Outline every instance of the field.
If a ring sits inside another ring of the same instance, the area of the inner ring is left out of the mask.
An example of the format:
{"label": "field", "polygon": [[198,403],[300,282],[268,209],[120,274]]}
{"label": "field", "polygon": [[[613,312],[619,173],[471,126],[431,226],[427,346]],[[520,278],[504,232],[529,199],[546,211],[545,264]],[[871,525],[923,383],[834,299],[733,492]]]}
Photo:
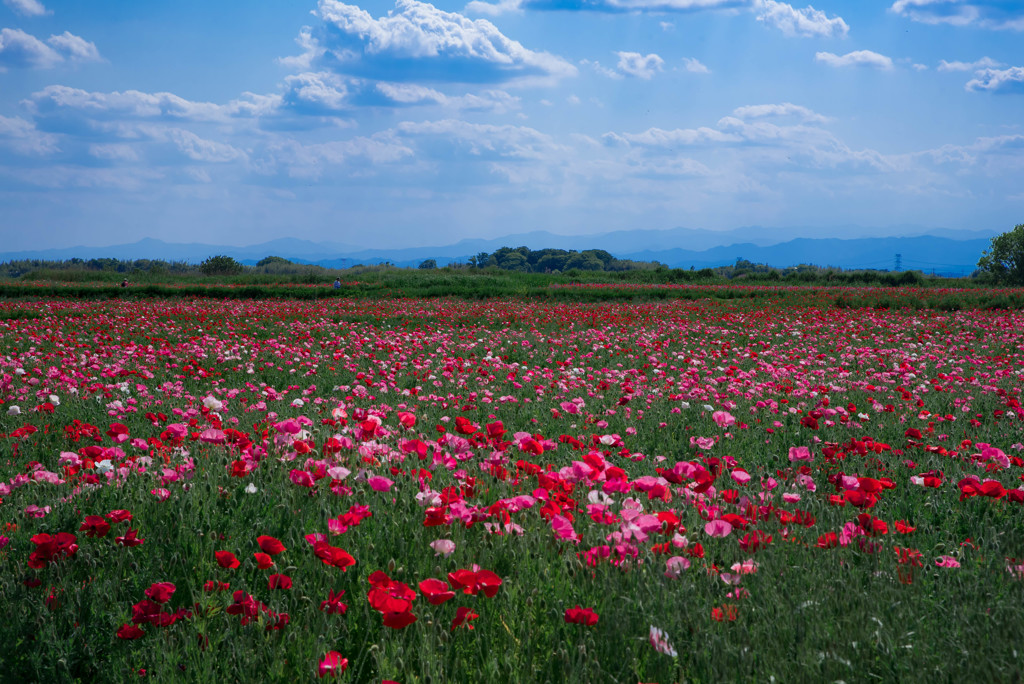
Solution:
{"label": "field", "polygon": [[65,299],[48,290],[0,302],[0,638],[0,681],[207,681],[512,682],[1019,681],[1024,671],[1024,443],[1020,401],[1024,363],[1024,313],[997,304],[1021,299],[1016,291],[939,294],[909,290],[663,287],[651,300],[583,301],[592,287],[535,300],[507,297],[478,301],[323,294],[310,298],[167,297],[155,287],[109,299]]}

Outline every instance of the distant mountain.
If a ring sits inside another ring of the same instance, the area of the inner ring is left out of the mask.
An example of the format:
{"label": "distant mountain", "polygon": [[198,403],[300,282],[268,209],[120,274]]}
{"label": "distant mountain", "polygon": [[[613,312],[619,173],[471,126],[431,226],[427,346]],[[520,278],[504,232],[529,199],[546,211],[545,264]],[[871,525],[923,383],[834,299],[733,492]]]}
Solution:
{"label": "distant mountain", "polygon": [[657,261],[672,267],[699,268],[733,264],[737,257],[782,268],[802,263],[847,268],[894,269],[896,254],[901,254],[902,268],[966,275],[973,271],[982,252],[989,247],[989,239],[996,231],[960,231],[904,226],[872,230],[854,226],[828,229],[829,235],[841,234],[845,237],[816,237],[826,231],[813,228],[776,229],[753,226],[727,231],[687,229],[619,231],[585,236],[567,236],[538,231],[488,239],[465,239],[447,246],[392,249],[367,249],[344,243],[321,243],[291,238],[284,238],[245,247],[191,243],[171,243],[149,238],[130,244],[101,247],[79,247],[0,253],[0,261],[31,259],[52,260],[111,258],[126,260],[153,259],[198,263],[213,255],[224,254],[251,265],[272,254],[297,262],[335,268],[385,262],[400,266],[415,266],[427,259],[434,259],[441,265],[466,262],[480,252],[491,253],[501,247],[556,248],[574,250],[603,249],[620,258],[642,261]]}
{"label": "distant mountain", "polygon": [[967,276],[975,270],[982,252],[990,246],[989,239],[955,240],[939,237],[924,236],[920,237],[843,239],[827,238],[812,239],[800,238],[776,245],[762,246],[749,243],[718,247],[700,251],[677,249],[643,251],[617,255],[621,258],[643,261],[658,261],[674,268],[693,268],[713,267],[733,264],[740,258],[756,263],[782,268],[802,264],[810,264],[848,269],[866,269],[893,270],[896,265],[896,255],[900,254],[900,265],[903,270],[917,270],[947,275]]}

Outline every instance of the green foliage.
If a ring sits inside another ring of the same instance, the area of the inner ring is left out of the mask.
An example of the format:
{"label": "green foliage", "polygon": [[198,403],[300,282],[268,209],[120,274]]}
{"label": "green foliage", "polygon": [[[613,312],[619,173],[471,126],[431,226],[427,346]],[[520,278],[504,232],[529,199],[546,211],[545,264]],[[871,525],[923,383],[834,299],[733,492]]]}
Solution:
{"label": "green foliage", "polygon": [[437,269],[437,263],[435,259],[427,259],[423,261],[418,265],[418,269],[424,270]]}
{"label": "green foliage", "polygon": [[1012,230],[992,238],[990,249],[984,252],[978,263],[979,269],[983,275],[998,283],[1014,285],[1024,285],[1024,224],[1019,224]]}
{"label": "green foliage", "polygon": [[278,256],[268,256],[257,262],[256,266],[261,267],[273,265],[289,265],[293,263],[289,260]]}
{"label": "green foliage", "polygon": [[200,270],[207,275],[236,275],[241,273],[244,267],[232,257],[224,255],[216,255],[208,258],[200,264]]}

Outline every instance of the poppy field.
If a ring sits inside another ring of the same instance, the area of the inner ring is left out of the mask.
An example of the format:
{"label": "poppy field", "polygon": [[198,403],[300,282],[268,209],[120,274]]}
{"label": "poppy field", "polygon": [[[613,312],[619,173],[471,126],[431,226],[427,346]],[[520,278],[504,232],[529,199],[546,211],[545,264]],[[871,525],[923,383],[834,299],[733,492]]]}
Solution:
{"label": "poppy field", "polygon": [[0,303],[0,681],[193,681],[604,682],[1019,680],[1024,660],[1024,438],[1020,405],[1024,371],[1024,312],[991,309],[863,308],[812,293],[800,301],[692,299],[602,303],[429,299],[48,299]]}

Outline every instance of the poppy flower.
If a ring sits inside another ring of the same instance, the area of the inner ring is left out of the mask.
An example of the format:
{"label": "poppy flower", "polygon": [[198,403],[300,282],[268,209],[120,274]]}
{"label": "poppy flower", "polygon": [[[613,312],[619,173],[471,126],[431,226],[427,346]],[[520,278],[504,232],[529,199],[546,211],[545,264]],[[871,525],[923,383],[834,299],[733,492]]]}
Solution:
{"label": "poppy flower", "polygon": [[339,672],[343,673],[348,666],[348,660],[344,658],[336,651],[329,651],[318,664],[318,675],[321,679],[326,676],[335,677]]}
{"label": "poppy flower", "polygon": [[106,519],[112,523],[117,523],[130,521],[134,518],[130,511],[121,509],[116,510],[113,510],[106,514]]}
{"label": "poppy flower", "polygon": [[176,590],[176,586],[172,583],[168,582],[159,582],[153,584],[144,592],[146,596],[155,602],[161,604],[166,603],[172,596]]}
{"label": "poppy flower", "polygon": [[240,562],[232,552],[224,550],[214,552],[218,565],[223,568],[228,569],[233,569],[239,567]]}
{"label": "poppy flower", "polygon": [[257,537],[257,541],[262,551],[272,556],[277,555],[286,550],[283,544],[276,538],[264,535]]}
{"label": "poppy flower", "polygon": [[566,609],[564,619],[565,623],[580,624],[588,626],[593,626],[598,622],[599,616],[594,612],[592,608],[581,608],[578,604],[573,608]]}
{"label": "poppy flower", "polygon": [[383,614],[383,624],[393,629],[401,629],[417,621],[417,619],[410,611],[403,611],[401,612],[387,612]]}
{"label": "poppy flower", "polygon": [[288,589],[292,588],[292,581],[289,576],[281,574],[271,574],[268,579],[268,589]]}
{"label": "poppy flower", "polygon": [[78,531],[83,531],[87,537],[103,537],[110,531],[110,523],[105,520],[102,516],[90,515],[85,517]]}
{"label": "poppy flower", "polygon": [[140,628],[135,625],[125,623],[117,630],[116,634],[117,638],[125,640],[133,640],[144,636],[145,632]]}
{"label": "poppy flower", "polygon": [[464,606],[460,606],[457,610],[456,615],[451,624],[451,631],[453,631],[460,626],[464,626],[471,630],[475,627],[469,622],[479,617],[479,614]]}
{"label": "poppy flower", "polygon": [[419,587],[425,598],[433,605],[440,605],[449,600],[455,597],[455,593],[449,589],[449,585],[443,581],[433,578],[429,578],[419,582]]}
{"label": "poppy flower", "polygon": [[320,610],[329,614],[344,614],[347,610],[347,604],[343,603],[341,599],[345,592],[344,590],[336,593],[330,589],[328,599],[320,603]]}
{"label": "poppy flower", "polygon": [[321,559],[323,563],[334,566],[346,571],[348,567],[356,563],[355,559],[343,549],[331,546],[325,542],[317,542],[314,546],[314,554]]}

